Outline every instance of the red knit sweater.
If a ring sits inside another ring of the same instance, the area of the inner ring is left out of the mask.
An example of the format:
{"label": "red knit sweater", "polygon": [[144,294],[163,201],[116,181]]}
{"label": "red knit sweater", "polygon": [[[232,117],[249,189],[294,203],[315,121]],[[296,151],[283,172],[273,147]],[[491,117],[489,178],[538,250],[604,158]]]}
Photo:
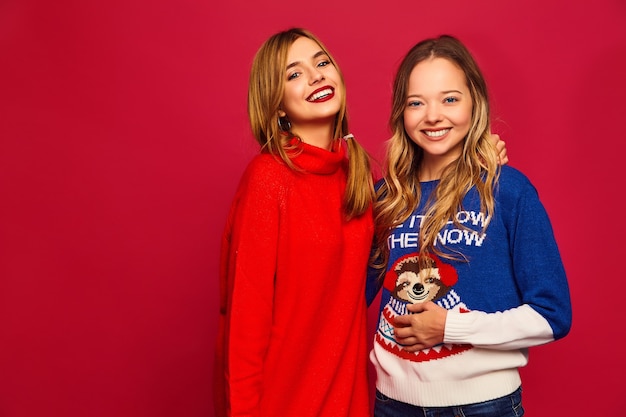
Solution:
{"label": "red knit sweater", "polygon": [[343,146],[337,143],[333,152],[301,143],[302,153],[292,160],[307,173],[290,169],[270,154],[262,154],[253,159],[244,173],[233,203],[224,233],[220,273],[221,292],[220,323],[216,368],[216,400],[228,416],[278,417],[369,417],[367,369],[366,303],[364,296],[365,277],[373,230],[371,211],[356,219],[345,222],[341,205],[346,182],[346,158]]}

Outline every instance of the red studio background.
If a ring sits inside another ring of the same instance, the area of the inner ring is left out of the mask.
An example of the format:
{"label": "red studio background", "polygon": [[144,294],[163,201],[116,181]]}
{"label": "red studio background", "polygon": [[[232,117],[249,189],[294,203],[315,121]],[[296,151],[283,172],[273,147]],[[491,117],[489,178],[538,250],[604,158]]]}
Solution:
{"label": "red studio background", "polygon": [[484,70],[491,91],[495,130],[506,141],[511,165],[523,170],[537,187],[551,218],[569,277],[574,308],[574,325],[567,339],[530,350],[530,363],[523,371],[525,405],[529,416],[603,416],[621,414],[624,404],[621,379],[626,363],[621,343],[625,315],[620,301],[626,288],[620,263],[626,231],[622,204],[626,98],[626,3],[620,0],[554,2],[542,1],[395,1],[365,6],[356,0],[304,3],[270,0],[263,2],[188,0],[136,1],[2,0],[0,6],[0,415],[4,417],[61,416],[113,417],[212,416],[211,378],[217,315],[218,247],[227,209],[244,166],[257,149],[248,129],[246,110],[247,77],[254,52],[271,33],[293,26],[304,26],[318,35],[334,54],[346,76],[352,132],[379,159],[386,139],[392,75],[403,54],[420,39],[446,32],[458,36],[470,47]]}

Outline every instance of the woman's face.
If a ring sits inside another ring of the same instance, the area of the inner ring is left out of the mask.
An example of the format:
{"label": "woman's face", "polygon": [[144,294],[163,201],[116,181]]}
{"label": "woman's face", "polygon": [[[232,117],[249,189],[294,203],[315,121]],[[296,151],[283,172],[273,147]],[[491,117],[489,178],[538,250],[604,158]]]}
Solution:
{"label": "woman's face", "polygon": [[333,125],[336,115],[340,110],[344,93],[344,86],[336,67],[331,63],[330,59],[316,42],[306,37],[299,37],[291,46],[288,53],[287,64],[285,75],[286,79],[281,109],[279,113],[281,117],[287,115],[290,121],[293,133],[300,133],[306,131],[308,127],[318,127],[322,124]]}
{"label": "woman's face", "polygon": [[404,121],[405,129],[410,138],[424,151],[424,161],[436,161],[439,166],[446,165],[459,157],[462,153],[463,143],[471,125],[472,111],[472,98],[467,84],[465,75],[461,69],[449,60],[441,58],[433,58],[421,62],[414,67],[410,75],[404,112]]}

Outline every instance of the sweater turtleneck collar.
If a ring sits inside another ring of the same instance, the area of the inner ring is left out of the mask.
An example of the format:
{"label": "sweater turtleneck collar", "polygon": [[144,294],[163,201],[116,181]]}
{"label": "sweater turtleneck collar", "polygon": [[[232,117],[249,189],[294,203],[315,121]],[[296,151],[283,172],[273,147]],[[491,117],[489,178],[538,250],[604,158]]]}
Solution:
{"label": "sweater turtleneck collar", "polygon": [[303,142],[297,138],[290,139],[290,145],[295,147],[295,155],[291,156],[294,165],[303,170],[310,173],[326,175],[335,173],[342,165],[346,159],[346,151],[340,140],[336,140],[332,143],[332,147],[331,151],[314,146]]}

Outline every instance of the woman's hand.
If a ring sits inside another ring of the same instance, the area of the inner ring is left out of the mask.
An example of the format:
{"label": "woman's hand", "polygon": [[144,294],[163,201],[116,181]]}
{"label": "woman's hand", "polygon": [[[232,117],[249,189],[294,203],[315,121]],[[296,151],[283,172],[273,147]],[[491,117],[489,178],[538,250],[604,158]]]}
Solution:
{"label": "woman's hand", "polygon": [[411,304],[407,306],[408,311],[416,314],[412,314],[397,316],[394,320],[394,333],[397,342],[402,345],[404,349],[410,352],[414,352],[443,343],[447,310],[430,301],[425,303]]}
{"label": "woman's hand", "polygon": [[506,143],[502,140],[498,134],[493,133],[490,135],[490,139],[495,146],[498,153],[498,161],[500,165],[506,165],[509,161],[506,148]]}

